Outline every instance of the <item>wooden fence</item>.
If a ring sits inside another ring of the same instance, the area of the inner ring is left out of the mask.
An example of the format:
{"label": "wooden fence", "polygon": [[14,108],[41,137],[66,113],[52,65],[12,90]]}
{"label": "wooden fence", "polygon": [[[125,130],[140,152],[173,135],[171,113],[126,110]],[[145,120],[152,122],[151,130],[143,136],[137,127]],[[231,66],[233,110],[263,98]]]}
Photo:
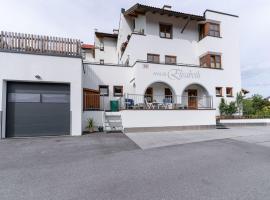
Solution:
{"label": "wooden fence", "polygon": [[80,40],[66,38],[62,38],[49,36],[45,36],[29,34],[18,33],[1,31],[0,38],[0,51],[5,51],[22,53],[41,54],[61,56],[77,57],[81,57],[81,44]]}

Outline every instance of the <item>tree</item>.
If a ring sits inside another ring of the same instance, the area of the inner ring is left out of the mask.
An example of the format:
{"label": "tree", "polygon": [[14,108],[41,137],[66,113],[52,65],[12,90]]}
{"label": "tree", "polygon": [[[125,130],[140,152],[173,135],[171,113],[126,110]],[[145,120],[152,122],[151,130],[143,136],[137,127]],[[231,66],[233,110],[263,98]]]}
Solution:
{"label": "tree", "polygon": [[256,112],[262,111],[262,109],[266,106],[266,102],[261,95],[255,94],[257,95],[253,95],[252,98],[252,106]]}
{"label": "tree", "polygon": [[237,107],[235,102],[229,102],[231,103],[227,104],[224,98],[222,98],[220,103],[219,106],[220,115],[222,116],[226,115],[224,116],[231,116],[237,112]]}
{"label": "tree", "polygon": [[255,115],[256,111],[253,107],[253,103],[252,99],[244,99],[243,102],[243,114],[244,116]]}
{"label": "tree", "polygon": [[226,109],[227,105],[224,98],[222,98],[220,103],[219,106],[220,115],[223,116],[226,114]]}
{"label": "tree", "polygon": [[235,102],[230,102],[228,106],[227,104],[226,113],[226,115],[229,116],[231,116],[236,113],[238,108],[237,107]]}

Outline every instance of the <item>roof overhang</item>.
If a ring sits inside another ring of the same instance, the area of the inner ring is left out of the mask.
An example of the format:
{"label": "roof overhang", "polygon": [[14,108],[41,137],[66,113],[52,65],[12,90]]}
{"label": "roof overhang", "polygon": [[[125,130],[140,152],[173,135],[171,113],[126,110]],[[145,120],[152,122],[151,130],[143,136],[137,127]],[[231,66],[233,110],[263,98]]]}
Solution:
{"label": "roof overhang", "polygon": [[117,39],[118,38],[118,34],[107,33],[99,32],[95,32],[96,37],[101,38],[108,37],[109,38],[113,38]]}
{"label": "roof overhang", "polygon": [[153,7],[145,5],[140,4],[136,4],[123,13],[126,16],[131,16],[136,17],[141,14],[142,15],[146,14],[148,12],[157,13],[161,15],[173,16],[177,18],[182,18],[199,21],[204,21],[206,17],[202,16],[196,15],[179,12],[165,9]]}

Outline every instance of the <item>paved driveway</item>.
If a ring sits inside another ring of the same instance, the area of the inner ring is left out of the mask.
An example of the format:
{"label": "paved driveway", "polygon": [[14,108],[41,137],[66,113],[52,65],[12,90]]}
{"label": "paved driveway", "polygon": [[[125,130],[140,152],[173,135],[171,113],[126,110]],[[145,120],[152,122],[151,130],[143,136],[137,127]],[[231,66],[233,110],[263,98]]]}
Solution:
{"label": "paved driveway", "polygon": [[190,143],[223,139],[231,139],[253,143],[259,144],[267,146],[270,146],[270,126],[256,126],[254,127],[236,127],[228,129],[221,129],[217,130],[215,129],[211,130],[191,131],[182,131],[160,132],[148,132],[130,133],[126,133],[126,135],[143,149],[147,149],[165,146]]}
{"label": "paved driveway", "polygon": [[[67,137],[24,139],[12,139],[0,141],[0,200],[78,200],[149,200],[229,200],[269,200],[270,192],[270,147],[258,145],[246,138],[245,142],[232,139],[222,139],[199,142],[155,148],[144,150],[140,149],[135,143],[123,134],[103,134],[78,137]],[[265,139],[256,138],[256,134],[265,133],[267,129],[255,128],[247,132],[254,132],[253,140],[261,142]]]}

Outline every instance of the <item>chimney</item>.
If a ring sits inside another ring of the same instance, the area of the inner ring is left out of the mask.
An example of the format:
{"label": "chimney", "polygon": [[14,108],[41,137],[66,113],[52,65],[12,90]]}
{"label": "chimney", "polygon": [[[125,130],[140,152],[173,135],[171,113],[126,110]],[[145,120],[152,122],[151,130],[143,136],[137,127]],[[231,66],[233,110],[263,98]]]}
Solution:
{"label": "chimney", "polygon": [[117,29],[113,29],[113,34],[118,34],[119,32],[119,30]]}
{"label": "chimney", "polygon": [[168,5],[164,5],[162,9],[165,10],[171,10],[172,6]]}

